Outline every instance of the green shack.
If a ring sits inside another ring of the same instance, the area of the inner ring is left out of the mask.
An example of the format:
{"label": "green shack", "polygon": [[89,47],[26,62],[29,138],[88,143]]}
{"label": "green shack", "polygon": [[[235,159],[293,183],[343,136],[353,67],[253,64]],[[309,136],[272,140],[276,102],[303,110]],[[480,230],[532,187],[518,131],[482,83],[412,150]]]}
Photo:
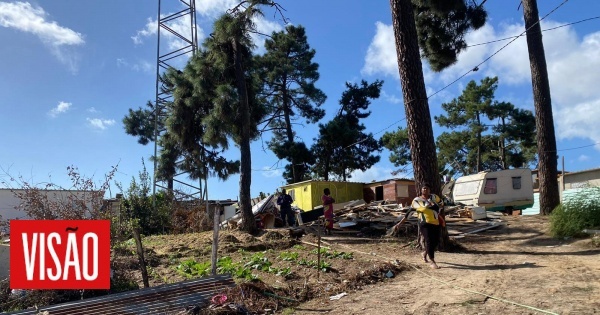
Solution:
{"label": "green shack", "polygon": [[295,202],[292,204],[305,211],[313,210],[316,207],[322,205],[321,197],[325,188],[329,188],[331,192],[331,196],[335,199],[336,203],[342,203],[359,199],[363,199],[363,190],[364,184],[355,182],[320,181],[316,180],[310,180],[282,186],[281,188],[286,189],[287,193],[292,197]]}

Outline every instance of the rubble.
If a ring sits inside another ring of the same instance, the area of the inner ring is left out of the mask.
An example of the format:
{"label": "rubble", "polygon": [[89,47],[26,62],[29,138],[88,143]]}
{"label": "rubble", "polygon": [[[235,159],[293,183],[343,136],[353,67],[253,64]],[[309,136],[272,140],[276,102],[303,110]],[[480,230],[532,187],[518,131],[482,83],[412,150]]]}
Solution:
{"label": "rubble", "polygon": [[[409,235],[417,231],[418,220],[414,214],[401,226],[396,226],[404,217],[410,208],[401,204],[391,203],[387,201],[375,201],[367,204],[362,200],[356,200],[334,207],[334,213],[337,221],[334,225],[334,232],[338,234],[355,234],[359,236],[367,235],[374,236],[387,234],[391,236]],[[462,237],[467,234],[471,234],[498,227],[503,224],[500,219],[501,214],[493,212],[486,212],[483,207],[446,206],[445,211],[446,226],[451,237]]]}

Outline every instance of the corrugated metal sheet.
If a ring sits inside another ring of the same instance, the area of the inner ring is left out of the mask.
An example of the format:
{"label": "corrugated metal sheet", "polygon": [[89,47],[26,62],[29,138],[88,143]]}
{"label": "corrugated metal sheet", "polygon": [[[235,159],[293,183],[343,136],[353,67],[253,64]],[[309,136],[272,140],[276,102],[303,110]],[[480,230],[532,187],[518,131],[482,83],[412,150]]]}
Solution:
{"label": "corrugated metal sheet", "polygon": [[7,314],[34,315],[46,311],[50,315],[80,315],[99,314],[114,315],[163,314],[182,311],[188,306],[202,304],[215,294],[229,287],[235,286],[233,279],[225,274],[216,276],[204,278],[126,292],[49,306],[39,308],[39,311],[33,310],[15,312]]}

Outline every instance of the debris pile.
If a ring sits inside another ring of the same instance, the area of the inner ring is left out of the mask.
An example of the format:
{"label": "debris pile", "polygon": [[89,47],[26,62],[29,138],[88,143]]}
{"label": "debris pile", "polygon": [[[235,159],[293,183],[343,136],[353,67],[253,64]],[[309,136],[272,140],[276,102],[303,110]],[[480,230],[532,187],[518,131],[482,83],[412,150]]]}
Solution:
{"label": "debris pile", "polygon": [[[401,226],[397,226],[411,208],[411,207],[385,201],[375,201],[367,204],[362,200],[357,200],[335,206],[334,211],[337,221],[334,225],[336,234],[356,234],[356,236],[380,236],[386,234],[396,236],[416,234],[418,222],[415,212]],[[503,224],[500,218],[503,214],[492,212],[488,212],[482,207],[446,206],[445,211],[445,222],[450,236],[458,238],[468,234],[474,234],[488,229],[495,228]]]}
{"label": "debris pile", "polygon": [[375,201],[368,204],[361,200],[356,200],[334,207],[334,211],[337,221],[334,225],[337,233],[354,233],[358,236],[368,235],[372,236],[377,235],[384,235],[389,228],[395,225],[402,220],[409,208],[396,203],[390,203],[387,201]]}

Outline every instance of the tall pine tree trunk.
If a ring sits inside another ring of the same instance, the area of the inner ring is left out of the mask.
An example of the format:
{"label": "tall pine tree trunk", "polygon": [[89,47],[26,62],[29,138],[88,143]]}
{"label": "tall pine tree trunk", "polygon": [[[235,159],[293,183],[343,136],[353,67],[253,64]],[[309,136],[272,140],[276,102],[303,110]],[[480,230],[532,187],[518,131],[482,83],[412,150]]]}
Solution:
{"label": "tall pine tree trunk", "polygon": [[540,213],[546,215],[550,214],[555,207],[559,205],[560,200],[557,177],[557,150],[554,127],[549,82],[544,49],[538,11],[536,0],[522,0],[527,40],[531,72],[533,91],[536,122],[537,134],[537,144],[539,159],[538,175],[540,182],[539,200],[540,202]]}
{"label": "tall pine tree trunk", "polygon": [[242,129],[240,137],[240,170],[239,193],[239,204],[242,215],[242,222],[241,229],[251,234],[256,234],[257,230],[255,219],[252,211],[250,191],[251,183],[251,162],[250,139],[250,112],[248,96],[244,72],[242,65],[242,59],[239,42],[235,38],[232,42],[233,50],[235,55],[234,58],[236,82],[240,104],[240,114],[242,125]]}
{"label": "tall pine tree trunk", "polygon": [[439,194],[441,189],[438,170],[435,145],[430,113],[423,75],[414,16],[411,0],[390,0],[398,63],[405,107],[408,137],[411,151],[411,156],[415,181],[419,186],[427,181],[432,187],[432,192]]}
{"label": "tall pine tree trunk", "polygon": [[[390,0],[398,63],[405,107],[405,113],[407,124],[407,131],[413,165],[413,172],[415,180],[420,189],[420,185],[427,182],[431,185],[432,192],[441,196],[441,184],[439,178],[435,145],[430,113],[423,75],[422,65],[420,57],[414,14],[411,0]],[[446,227],[444,225],[440,238],[440,249],[448,248],[449,238]]]}
{"label": "tall pine tree trunk", "polygon": [[482,159],[482,154],[481,150],[482,146],[482,131],[480,115],[478,113],[476,117],[477,119],[477,152],[476,169],[476,173],[478,173],[481,171]]}

